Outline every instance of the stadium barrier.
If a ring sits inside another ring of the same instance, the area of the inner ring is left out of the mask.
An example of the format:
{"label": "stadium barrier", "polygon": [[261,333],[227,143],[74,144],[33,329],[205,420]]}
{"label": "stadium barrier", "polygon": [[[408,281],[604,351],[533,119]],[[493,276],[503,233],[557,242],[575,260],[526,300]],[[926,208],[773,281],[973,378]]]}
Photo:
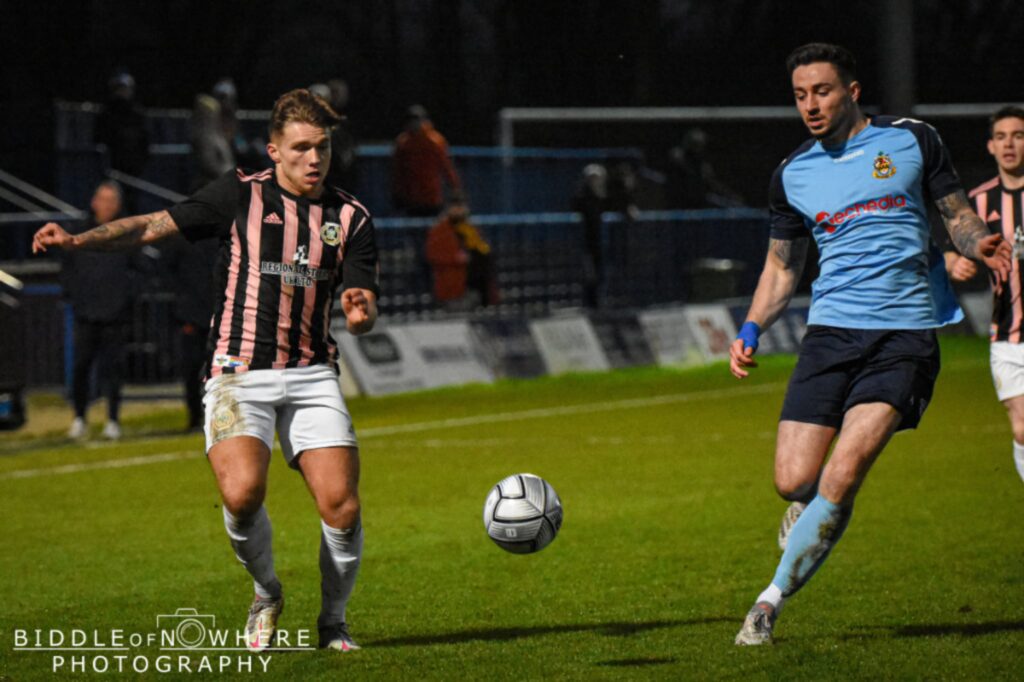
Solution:
{"label": "stadium barrier", "polygon": [[[728,359],[730,346],[747,311],[748,301],[735,299],[731,302],[612,311],[585,311],[566,309],[545,317],[495,318],[472,316],[466,318],[398,323],[383,320],[373,332],[356,338],[344,332],[344,318],[334,317],[331,333],[338,342],[342,361],[341,384],[345,395],[381,395],[472,383],[489,383],[501,378],[522,378],[654,364],[675,367],[693,366]],[[805,331],[809,299],[795,299],[778,322],[762,337],[761,354],[795,352]]]}
{"label": "stadium barrier", "polygon": [[[764,212],[748,210],[719,210],[690,212],[642,212],[634,222],[616,214],[606,214],[604,228],[606,275],[601,304],[608,308],[635,308],[678,301],[693,302],[748,295],[753,291],[767,243],[767,223]],[[539,317],[561,308],[582,306],[586,273],[583,251],[583,232],[577,215],[557,214],[476,216],[475,221],[493,248],[501,302],[480,313],[488,317]],[[70,313],[55,282],[60,262],[54,253],[48,259],[37,258],[27,262],[35,267],[51,266],[24,292],[22,310],[9,313],[14,331],[4,342],[11,344],[11,357],[33,357],[32,361],[19,369],[29,386],[62,383],[71,346]],[[431,295],[431,274],[424,257],[425,236],[432,221],[425,219],[380,219],[377,225],[382,277],[381,317],[397,322],[447,317]],[[134,383],[163,383],[177,379],[176,325],[173,318],[174,276],[155,258],[150,271],[137,273],[127,349],[127,380]],[[37,330],[48,330],[41,339]]]}

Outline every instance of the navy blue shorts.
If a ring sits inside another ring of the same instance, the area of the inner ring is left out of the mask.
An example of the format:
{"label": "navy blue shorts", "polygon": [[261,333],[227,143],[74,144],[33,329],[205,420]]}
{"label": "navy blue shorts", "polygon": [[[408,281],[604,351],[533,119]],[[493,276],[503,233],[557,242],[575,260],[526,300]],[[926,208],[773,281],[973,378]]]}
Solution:
{"label": "navy blue shorts", "polygon": [[810,325],[803,339],[797,364],[789,383],[780,419],[840,428],[846,411],[858,404],[880,402],[892,405],[903,416],[897,430],[912,429],[916,427],[930,400],[940,367],[940,353],[935,330],[866,330]]}

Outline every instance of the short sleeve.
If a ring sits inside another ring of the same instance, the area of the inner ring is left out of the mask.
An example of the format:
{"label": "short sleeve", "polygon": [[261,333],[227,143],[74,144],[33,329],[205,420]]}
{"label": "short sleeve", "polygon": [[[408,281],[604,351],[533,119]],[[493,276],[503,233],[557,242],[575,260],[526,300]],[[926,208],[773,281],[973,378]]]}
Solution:
{"label": "short sleeve", "polygon": [[186,199],[167,210],[179,230],[191,243],[213,237],[224,237],[229,233],[236,214],[239,192],[239,183],[236,171],[232,170],[202,188]]}
{"label": "short sleeve", "polygon": [[375,230],[372,219],[369,215],[365,215],[363,219],[351,233],[345,246],[342,264],[342,289],[358,288],[370,290],[379,298],[379,273],[378,252],[375,240]]}
{"label": "short sleeve", "polygon": [[941,199],[955,192],[963,190],[962,184],[955,170],[948,150],[934,127],[919,121],[914,121],[908,126],[917,139],[923,157],[923,184],[929,195],[933,201]]}
{"label": "short sleeve", "polygon": [[786,163],[778,165],[772,176],[769,188],[770,234],[773,239],[790,240],[808,236],[807,226],[803,218],[790,204],[786,195],[783,178],[783,173]]}

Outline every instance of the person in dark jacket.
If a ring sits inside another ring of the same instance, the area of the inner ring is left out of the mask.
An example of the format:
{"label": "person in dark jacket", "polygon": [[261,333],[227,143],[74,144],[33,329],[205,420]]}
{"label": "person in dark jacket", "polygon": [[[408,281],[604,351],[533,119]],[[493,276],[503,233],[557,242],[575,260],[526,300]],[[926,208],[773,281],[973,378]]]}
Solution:
{"label": "person in dark jacket", "polygon": [[[73,365],[71,390],[75,417],[67,435],[79,440],[87,435],[86,413],[90,396],[90,375],[96,363],[102,392],[106,398],[108,419],[102,434],[107,439],[120,439],[119,413],[122,377],[121,357],[123,352],[125,320],[131,303],[133,253],[127,252],[66,251],[60,276],[64,292],[72,307],[74,320]],[[106,223],[122,214],[123,198],[120,186],[115,181],[105,181],[96,188],[90,203],[91,215],[81,232]]]}
{"label": "person in dark jacket", "polygon": [[191,243],[183,238],[168,239],[161,249],[162,257],[168,270],[172,274],[176,296],[174,308],[174,316],[179,332],[179,359],[181,375],[184,382],[189,431],[202,431],[204,419],[204,410],[202,400],[202,387],[207,351],[207,342],[214,309],[214,282],[213,273],[217,263],[218,239],[209,239]]}

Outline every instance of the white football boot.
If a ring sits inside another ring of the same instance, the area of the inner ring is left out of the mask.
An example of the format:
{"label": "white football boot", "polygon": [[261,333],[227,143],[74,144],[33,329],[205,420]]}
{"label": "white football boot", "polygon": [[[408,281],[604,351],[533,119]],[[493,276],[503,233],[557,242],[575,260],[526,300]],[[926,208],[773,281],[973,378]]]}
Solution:
{"label": "white football boot", "polygon": [[284,601],[283,596],[277,599],[264,599],[257,595],[250,608],[245,630],[246,647],[250,652],[257,653],[267,650],[273,644],[277,621],[283,609]]}
{"label": "white football boot", "polygon": [[741,646],[748,646],[769,645],[773,644],[773,628],[776,617],[776,610],[769,602],[758,602],[749,611],[742,627],[735,639],[735,644]]}

